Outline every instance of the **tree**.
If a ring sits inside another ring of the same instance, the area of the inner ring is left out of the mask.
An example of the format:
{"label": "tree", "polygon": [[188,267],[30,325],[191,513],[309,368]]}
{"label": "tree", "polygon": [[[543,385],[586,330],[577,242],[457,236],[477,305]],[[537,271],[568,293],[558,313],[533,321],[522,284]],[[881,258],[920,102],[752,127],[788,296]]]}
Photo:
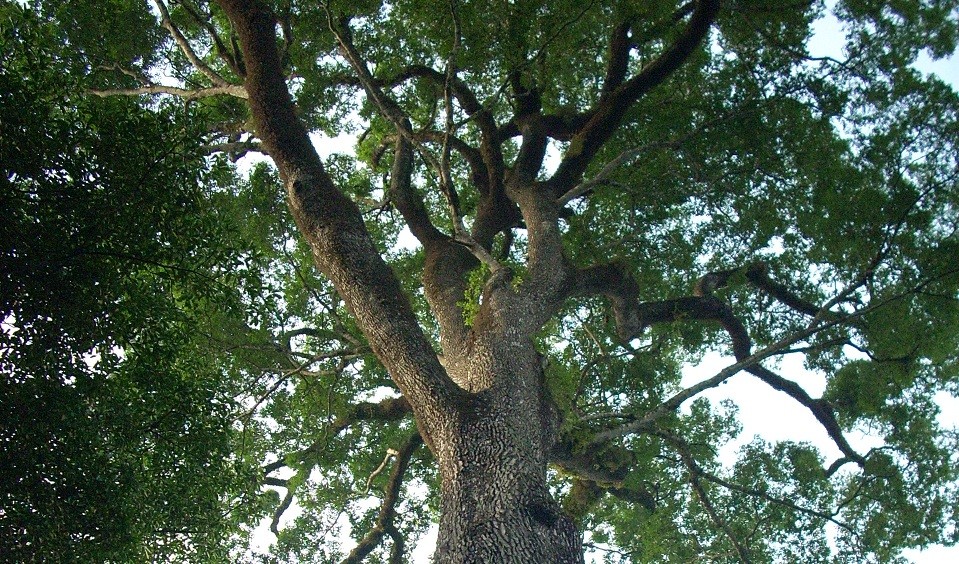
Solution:
{"label": "tree", "polygon": [[[157,315],[182,329],[198,319],[208,328],[201,340],[169,340],[169,354],[207,368],[212,392],[230,399],[229,415],[173,408],[186,423],[212,416],[227,443],[215,451],[240,474],[263,462],[253,487],[215,481],[219,465],[196,483],[221,489],[215,507],[234,517],[206,538],[224,551],[265,509],[255,487],[274,486],[285,492],[273,511],[277,559],[356,562],[371,556],[399,563],[432,516],[438,520],[437,562],[583,562],[584,538],[609,561],[894,561],[902,548],[957,541],[956,433],[939,425],[937,393],[956,394],[959,323],[957,95],[947,84],[912,67],[922,52],[938,58],[955,52],[958,9],[952,2],[838,2],[832,11],[846,27],[842,59],[809,54],[811,27],[827,8],[817,1],[776,6],[750,0],[642,3],[500,1],[301,2],[156,0],[152,3],[36,2],[31,11],[82,88],[112,104],[110,116],[137,116],[154,127],[122,126],[115,143],[141,157],[181,151],[187,171],[220,179],[195,193],[206,202],[182,211],[212,227],[160,250],[142,233],[142,257],[193,262],[192,245],[220,243],[253,260],[230,271],[219,256],[201,269],[258,280],[214,300],[201,284],[176,284],[161,294],[189,304]],[[832,441],[836,457],[805,443],[748,443],[730,468],[717,461],[716,449],[738,433],[734,405],[711,405],[700,394],[735,377],[771,387],[806,408]],[[694,385],[682,386],[681,368],[715,349],[731,352],[735,362]],[[114,336],[139,327],[134,317],[72,350],[112,350],[127,360],[139,343]],[[827,380],[822,396],[778,371],[778,359],[796,354]],[[311,136],[357,135],[353,154],[320,158]],[[13,338],[33,327],[18,304],[54,307],[31,299],[3,301]],[[333,534],[344,511],[358,542],[344,555]],[[230,164],[252,150],[270,156],[244,179]],[[144,451],[192,461],[199,453],[153,444]],[[106,362],[89,381],[110,381],[123,371]],[[303,512],[281,529],[281,517],[295,499]],[[870,448],[849,438],[866,429],[877,442]],[[6,261],[26,257],[18,244],[4,246]],[[197,537],[185,529],[175,538],[189,551]],[[162,182],[135,191],[156,197],[168,189]],[[127,545],[156,544],[147,533]],[[149,221],[164,235],[178,228]],[[178,398],[162,384],[157,397]],[[14,171],[5,182],[33,177]],[[147,350],[144,362],[166,358]]]}
{"label": "tree", "polygon": [[257,256],[240,231],[238,209],[214,189],[223,173],[207,168],[198,154],[199,130],[180,127],[182,108],[165,103],[144,111],[133,99],[90,99],[78,78],[82,61],[66,52],[53,30],[15,5],[0,4],[0,160],[3,170],[0,189],[4,220],[0,230],[0,515],[0,560],[12,562],[98,562],[165,561],[173,557],[209,561],[228,561],[231,527],[223,525],[225,504],[236,523],[254,517],[268,498],[259,491],[259,453],[247,449],[235,429],[235,396],[242,388],[231,359],[212,354],[247,320],[239,288],[253,289],[258,284]]}

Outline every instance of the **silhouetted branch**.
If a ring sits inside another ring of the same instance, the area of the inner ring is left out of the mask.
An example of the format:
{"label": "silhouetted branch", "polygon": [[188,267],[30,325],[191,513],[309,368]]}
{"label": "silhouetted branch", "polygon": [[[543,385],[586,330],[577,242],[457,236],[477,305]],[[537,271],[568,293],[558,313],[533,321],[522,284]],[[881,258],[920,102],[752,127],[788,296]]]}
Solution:
{"label": "silhouetted branch", "polygon": [[391,555],[391,562],[402,556],[402,549],[405,543],[399,542],[399,551],[397,551],[396,539],[399,533],[394,524],[396,513],[396,508],[403,480],[413,452],[423,442],[418,434],[414,434],[396,454],[396,462],[391,473],[379,514],[375,525],[342,562],[342,564],[358,564],[381,542],[384,535],[389,534],[394,540],[394,549]]}
{"label": "silhouetted branch", "polygon": [[201,152],[208,154],[216,153],[220,152],[224,153],[228,153],[231,157],[235,159],[243,156],[249,152],[257,152],[266,155],[268,154],[265,149],[259,142],[251,141],[238,141],[234,142],[229,142],[204,145],[200,147]]}
{"label": "silhouetted branch", "polygon": [[[695,295],[667,300],[641,303],[637,300],[638,287],[621,266],[613,264],[594,267],[578,272],[576,292],[605,294],[612,302],[620,336],[625,342],[641,334],[645,327],[657,323],[693,320],[718,322],[729,334],[736,363],[713,377],[680,392],[640,419],[598,434],[593,441],[597,445],[616,436],[643,429],[660,417],[678,408],[681,403],[707,389],[718,385],[742,369],[749,372],[777,390],[785,393],[810,410],[845,456],[863,465],[864,459],[848,443],[829,405],[823,401],[812,399],[801,386],[761,366],[760,361],[780,352],[795,343],[838,323],[839,319],[829,323],[812,325],[804,331],[794,333],[754,354],[751,340],[745,327],[728,305],[711,294],[715,289],[724,286],[739,269],[733,269],[708,274],[697,281]],[[784,289],[772,287],[772,292],[808,311],[821,312],[820,308],[806,304]],[[767,288],[774,286],[765,274],[765,268],[754,268],[754,276]],[[849,321],[852,317],[845,315],[842,320]]]}

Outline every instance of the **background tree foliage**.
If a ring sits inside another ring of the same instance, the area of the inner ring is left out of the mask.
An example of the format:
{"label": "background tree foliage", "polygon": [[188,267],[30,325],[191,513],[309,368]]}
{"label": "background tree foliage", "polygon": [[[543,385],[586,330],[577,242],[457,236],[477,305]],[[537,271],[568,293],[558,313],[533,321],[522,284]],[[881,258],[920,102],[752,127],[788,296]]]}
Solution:
{"label": "background tree foliage", "polygon": [[245,325],[252,308],[245,300],[261,288],[261,255],[243,229],[244,206],[235,205],[231,172],[196,156],[200,133],[189,126],[184,108],[162,102],[144,110],[131,99],[92,99],[83,92],[83,64],[56,28],[15,6],[4,4],[0,13],[0,124],[3,216],[0,262],[0,364],[4,376],[0,382],[0,530],[0,553],[5,561],[70,561],[225,560],[238,524],[256,516],[260,503],[258,461],[262,455],[237,425],[237,395],[245,385],[236,360],[222,352],[252,330]]}
{"label": "background tree foliage", "polygon": [[[606,298],[575,296],[537,335],[549,392],[563,416],[562,443],[570,455],[550,472],[554,493],[586,533],[587,548],[606,561],[892,562],[904,548],[959,541],[956,431],[939,426],[937,394],[959,395],[959,235],[959,97],[947,84],[912,67],[920,53],[942,58],[957,48],[957,6],[950,1],[835,3],[846,39],[842,60],[809,55],[810,26],[828,10],[822,2],[769,3],[724,1],[705,43],[662,83],[637,99],[566,199],[561,225],[565,257],[578,268],[610,264],[603,284],[627,272],[647,303],[665,303],[694,293],[727,303],[730,317],[665,312],[642,333],[627,333]],[[235,166],[240,156],[260,149],[241,87],[245,69],[231,24],[217,6],[195,0],[153,1],[0,3],[0,161],[3,165],[0,283],[0,419],[0,553],[18,560],[327,561],[402,558],[438,515],[434,461],[418,441],[410,409],[328,280],[317,273],[286,209],[280,181],[271,165]],[[278,47],[300,117],[319,138],[353,133],[356,143],[324,161],[330,176],[364,211],[367,227],[410,297],[423,329],[439,348],[438,326],[422,288],[423,250],[410,242],[394,191],[396,131],[338,48],[345,35],[371,68],[373,85],[401,107],[417,142],[412,185],[431,221],[449,235],[478,218],[477,165],[485,128],[469,101],[481,106],[505,138],[503,156],[510,165],[519,151],[515,119],[530,103],[558,123],[541,180],[552,178],[557,161],[590,151],[573,132],[605,94],[616,38],[630,41],[625,70],[638,73],[673,43],[696,4],[683,2],[399,1],[307,2],[277,0]],[[739,433],[735,405],[695,397],[736,375],[774,386],[810,410],[836,443],[838,458],[809,443],[752,441],[725,467],[716,452]],[[498,231],[486,250],[523,282],[528,240],[518,222]],[[733,352],[740,364],[691,389],[681,386],[682,369],[710,351]],[[778,357],[798,355],[827,381],[822,397],[773,372]],[[244,552],[250,530],[266,518],[278,540],[268,556]],[[470,323],[491,271],[479,266],[471,272],[462,306]],[[844,438],[863,431],[873,437],[868,448]],[[280,521],[295,500],[295,518]]]}

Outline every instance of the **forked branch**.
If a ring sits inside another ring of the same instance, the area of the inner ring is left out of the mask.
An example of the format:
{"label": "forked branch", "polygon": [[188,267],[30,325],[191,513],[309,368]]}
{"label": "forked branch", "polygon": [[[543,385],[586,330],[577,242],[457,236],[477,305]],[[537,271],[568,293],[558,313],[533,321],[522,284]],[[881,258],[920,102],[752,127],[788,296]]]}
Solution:
{"label": "forked branch", "polygon": [[189,2],[182,1],[178,3],[191,17],[196,23],[205,29],[213,42],[218,55],[228,66],[235,75],[242,78],[246,72],[242,67],[242,63],[238,61],[239,53],[227,47],[212,22],[209,14],[203,14]]}
{"label": "forked branch", "polygon": [[[415,434],[397,451],[395,465],[391,473],[377,520],[374,526],[342,562],[342,564],[359,564],[380,543],[385,535],[390,535],[396,544],[399,533],[394,524],[396,516],[396,508],[406,471],[413,453],[422,442],[419,434]],[[405,543],[399,542],[400,554]],[[397,550],[394,550],[391,562],[396,555]]]}
{"label": "forked branch", "polygon": [[168,10],[165,4],[162,0],[152,0],[161,16],[161,26],[166,29],[177,44],[184,55],[194,67],[211,81],[213,85],[220,87],[230,86],[230,83],[215,71],[200,58],[177,26],[173,23]]}
{"label": "forked branch", "polygon": [[[678,408],[681,403],[706,389],[716,386],[741,370],[747,371],[777,390],[785,393],[810,410],[846,458],[862,465],[866,461],[848,443],[829,405],[822,401],[814,399],[799,385],[774,373],[760,364],[763,359],[776,354],[795,343],[837,324],[838,320],[827,323],[813,325],[803,331],[797,332],[755,354],[752,351],[752,342],[745,327],[728,305],[712,295],[712,291],[726,284],[737,269],[708,274],[697,282],[696,295],[654,302],[638,302],[638,287],[628,274],[619,265],[604,265],[580,272],[578,282],[580,292],[606,295],[612,302],[620,337],[626,342],[640,335],[645,328],[653,324],[692,320],[718,322],[730,336],[736,363],[713,377],[682,391],[642,418],[619,427],[599,434],[594,439],[594,443],[599,444],[627,433],[647,429],[654,421]],[[756,284],[788,303],[818,315],[820,309],[805,302],[768,278],[765,266],[749,268]]]}
{"label": "forked branch", "polygon": [[[353,43],[348,17],[336,18],[327,5],[326,10],[329,27],[337,41],[341,52],[355,72],[360,83],[383,117],[392,123],[399,135],[406,138],[419,152],[428,166],[438,174],[450,212],[450,218],[453,225],[453,239],[467,249],[478,259],[496,269],[502,267],[483,245],[477,243],[466,229],[462,219],[458,197],[448,176],[448,167],[419,142],[412,128],[410,118],[397,102],[385,93],[370,71],[366,63]],[[444,154],[450,147],[448,134],[444,134]],[[443,84],[450,84],[449,76]]]}
{"label": "forked branch", "polygon": [[[685,29],[671,45],[637,74],[603,95],[595,108],[587,112],[591,117],[573,138],[570,147],[550,181],[556,197],[560,197],[579,181],[588,166],[600,149],[616,130],[630,107],[646,93],[660,84],[681,67],[705,38],[718,13],[720,0],[697,0],[695,8]],[[614,61],[608,73],[614,84],[619,71]],[[623,41],[623,37],[614,35],[613,42]]]}

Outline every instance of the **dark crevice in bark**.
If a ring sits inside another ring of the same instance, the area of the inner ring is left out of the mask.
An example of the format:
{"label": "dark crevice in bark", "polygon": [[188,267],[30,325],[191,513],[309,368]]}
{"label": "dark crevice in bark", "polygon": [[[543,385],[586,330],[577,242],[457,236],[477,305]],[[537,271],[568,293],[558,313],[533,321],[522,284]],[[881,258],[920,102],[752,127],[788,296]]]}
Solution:
{"label": "dark crevice in bark", "polygon": [[[654,511],[656,504],[655,493],[644,487],[634,486],[625,486],[623,482],[636,463],[636,456],[624,447],[609,445],[602,449],[577,448],[572,445],[561,441],[554,446],[551,455],[551,462],[565,472],[573,475],[583,489],[570,497],[564,504],[578,505],[584,503],[591,504],[599,499],[603,493],[608,493],[618,498],[635,503],[649,511]],[[588,497],[576,500],[576,495],[592,492]]]}

